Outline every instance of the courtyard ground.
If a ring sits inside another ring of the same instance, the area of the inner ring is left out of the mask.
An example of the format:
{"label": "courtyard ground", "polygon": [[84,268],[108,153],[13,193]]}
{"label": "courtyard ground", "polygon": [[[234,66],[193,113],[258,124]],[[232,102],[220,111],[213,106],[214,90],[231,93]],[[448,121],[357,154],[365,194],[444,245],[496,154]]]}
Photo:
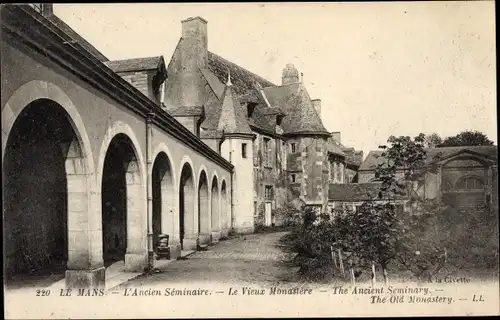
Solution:
{"label": "courtyard ground", "polygon": [[220,242],[214,246],[208,247],[208,251],[197,251],[183,259],[173,261],[159,268],[154,273],[142,275],[118,287],[139,287],[162,283],[174,285],[188,281],[199,283],[207,282],[221,284],[257,284],[261,286],[281,285],[295,280],[296,268],[290,267],[288,261],[292,258],[291,254],[283,252],[280,247],[279,240],[287,232],[275,232],[271,233],[261,233],[239,236]]}

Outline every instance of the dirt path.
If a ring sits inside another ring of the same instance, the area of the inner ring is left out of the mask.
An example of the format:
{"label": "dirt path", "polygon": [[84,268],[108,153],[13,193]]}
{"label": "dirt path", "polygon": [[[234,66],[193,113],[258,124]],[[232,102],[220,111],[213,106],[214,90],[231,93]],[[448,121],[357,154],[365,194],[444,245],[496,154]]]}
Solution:
{"label": "dirt path", "polygon": [[278,245],[279,239],[287,232],[278,232],[274,233],[265,233],[242,236],[221,242],[205,251],[199,251],[189,256],[184,260],[173,261],[160,270],[161,272],[139,277],[124,284],[119,287],[158,285],[163,284],[176,284],[190,282],[198,283],[202,282],[222,284],[256,284],[263,286],[280,284],[287,281],[293,276],[294,270],[284,265],[290,258],[289,254],[283,252]]}

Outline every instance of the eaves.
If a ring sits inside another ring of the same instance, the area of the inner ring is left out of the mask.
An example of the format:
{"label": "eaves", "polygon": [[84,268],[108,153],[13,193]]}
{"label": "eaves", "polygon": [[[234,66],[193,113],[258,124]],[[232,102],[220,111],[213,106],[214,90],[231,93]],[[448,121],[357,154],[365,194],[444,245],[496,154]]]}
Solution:
{"label": "eaves", "polygon": [[41,53],[62,67],[107,95],[130,110],[146,119],[150,113],[155,113],[154,124],[183,143],[229,171],[233,171],[234,166],[204,143],[186,128],[165,111],[100,61],[43,16],[27,5],[6,5],[1,8],[2,31],[12,35],[19,41]]}

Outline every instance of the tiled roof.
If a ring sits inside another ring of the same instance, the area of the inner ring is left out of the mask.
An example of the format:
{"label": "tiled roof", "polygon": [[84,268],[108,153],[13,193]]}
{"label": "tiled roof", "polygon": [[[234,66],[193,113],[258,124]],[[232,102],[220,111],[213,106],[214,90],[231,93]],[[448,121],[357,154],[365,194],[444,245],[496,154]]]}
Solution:
{"label": "tiled roof", "polygon": [[331,136],[327,141],[327,151],[333,154],[339,155],[345,157],[346,155],[341,149],[340,145],[336,142],[334,140]]}
{"label": "tiled roof", "polygon": [[281,108],[277,107],[267,107],[261,109],[262,113],[262,114],[267,115],[286,115]]}
{"label": "tiled roof", "polygon": [[179,107],[173,110],[168,111],[168,113],[175,117],[176,116],[204,116],[204,110],[203,106],[182,106],[184,107]]}
{"label": "tiled roof", "polygon": [[[219,101],[205,104],[206,110],[206,118],[201,127],[212,130],[218,127],[221,111],[221,105],[220,101],[222,97],[225,87],[225,86],[217,76],[215,76],[213,72],[208,69],[200,68],[202,74],[213,91],[219,100]],[[275,132],[275,128],[261,111],[265,106],[265,102],[259,93],[255,89],[251,89],[241,96],[237,96],[237,100],[241,103],[249,102],[258,103],[254,110],[250,118],[246,118],[247,113],[244,106],[239,105],[241,110],[247,120],[248,124],[265,131]],[[231,72],[231,80],[233,83],[233,89],[235,88],[233,75]],[[227,73],[224,80],[223,81],[227,81]]]}
{"label": "tiled roof", "polygon": [[358,201],[373,200],[378,198],[381,183],[350,183],[348,184],[329,184],[329,200],[336,201]]}
{"label": "tiled roof", "polygon": [[69,26],[62,20],[54,14],[50,14],[45,17],[75,41],[79,43],[83,48],[97,58],[99,61],[104,62],[108,60],[104,55],[91,44],[81,36]]}
{"label": "tiled roof", "polygon": [[263,87],[275,86],[275,84],[233,63],[209,51],[208,54],[208,69],[218,78],[220,82],[225,83],[226,81],[228,72],[230,72],[234,89],[237,95],[242,95],[247,94],[248,91],[255,88],[255,82],[257,82]]}
{"label": "tiled roof", "polygon": [[237,98],[232,85],[227,85],[222,96],[222,105],[220,109],[220,117],[218,123],[217,130],[222,131],[229,134],[233,133],[248,134],[253,134],[248,124],[247,118],[245,113]]}
{"label": "tiled roof", "polygon": [[273,124],[274,122],[270,120],[268,115],[266,115],[266,110],[271,108],[266,107],[265,105],[259,104],[254,108],[254,110],[251,117],[252,122],[251,124],[256,127],[262,130],[270,132],[275,133],[275,127]]}
{"label": "tiled roof", "polygon": [[[438,159],[443,159],[451,156],[461,151],[465,151],[466,150],[496,159],[497,157],[497,146],[465,146],[461,147],[448,147],[425,149],[427,153],[426,162],[428,163],[434,161]],[[385,160],[382,156],[383,151],[376,150],[378,151],[370,151],[370,152],[359,168],[359,170],[374,170],[378,164],[381,164],[385,162]]]}
{"label": "tiled roof", "polygon": [[[376,182],[370,183],[359,183],[337,184],[329,184],[329,192],[328,199],[331,201],[354,202],[363,201],[378,200],[381,184],[381,183]],[[407,199],[407,195],[400,195],[395,197],[398,199]]]}
{"label": "tiled roof", "polygon": [[200,138],[205,139],[221,139],[223,136],[223,132],[216,130],[205,130],[200,132]]}
{"label": "tiled roof", "polygon": [[[204,68],[200,68],[200,71],[217,97],[219,99],[221,99],[223,93],[225,88],[225,80],[220,80],[208,69]],[[226,77],[227,79],[227,75],[226,73]]]}
{"label": "tiled roof", "polygon": [[163,60],[163,56],[157,56],[151,57],[128,59],[122,60],[108,61],[104,63],[116,73],[123,72],[151,70],[157,69],[161,64]]}
{"label": "tiled roof", "polygon": [[325,129],[321,120],[316,110],[312,104],[310,97],[304,86],[300,83],[293,85],[288,85],[275,88],[265,88],[264,90],[271,105],[279,107],[288,115],[283,119],[282,126],[284,133],[306,133],[321,134],[330,136],[330,133]]}

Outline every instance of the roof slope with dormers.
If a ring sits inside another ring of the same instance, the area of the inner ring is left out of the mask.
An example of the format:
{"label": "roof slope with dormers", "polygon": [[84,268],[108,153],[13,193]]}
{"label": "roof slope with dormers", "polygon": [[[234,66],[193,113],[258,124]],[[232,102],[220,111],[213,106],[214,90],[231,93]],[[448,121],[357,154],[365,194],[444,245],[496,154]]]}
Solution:
{"label": "roof slope with dormers", "polygon": [[262,87],[267,87],[276,86],[273,83],[241,67],[236,64],[225,59],[218,55],[208,51],[208,69],[218,78],[220,82],[224,83],[227,77],[228,72],[231,74],[234,92],[239,96],[245,95],[251,90],[255,89],[255,81]]}
{"label": "roof slope with dormers", "polygon": [[282,126],[285,134],[318,134],[330,136],[330,134],[325,128],[316,110],[313,105],[310,97],[305,86],[301,83],[293,83],[295,84],[285,85],[280,87],[264,88],[264,91],[271,106],[281,108],[287,116],[283,119]]}

